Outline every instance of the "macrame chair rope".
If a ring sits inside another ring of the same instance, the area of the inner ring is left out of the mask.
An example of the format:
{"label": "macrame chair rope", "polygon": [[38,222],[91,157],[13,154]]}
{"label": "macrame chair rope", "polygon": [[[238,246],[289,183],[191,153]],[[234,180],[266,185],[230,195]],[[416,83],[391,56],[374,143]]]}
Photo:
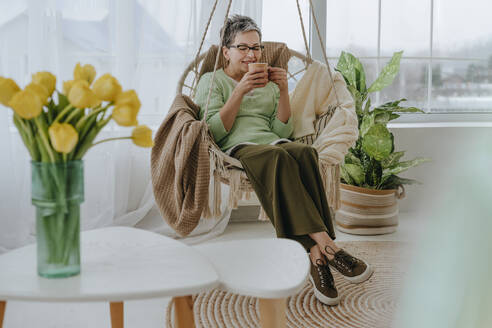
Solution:
{"label": "macrame chair rope", "polygon": [[[309,0],[310,5],[310,9],[313,19],[314,24],[316,28],[317,35],[320,43],[323,54],[324,59],[327,67],[330,79],[333,86],[335,85],[332,74],[330,68],[328,59],[326,54],[326,50],[320,32],[313,6],[312,1],[313,0]],[[305,28],[300,7],[299,0],[296,0],[298,11],[300,21],[305,45],[308,58],[311,59],[309,48],[305,31]],[[340,106],[340,103],[336,88],[333,89],[335,93],[335,97],[337,102],[337,107]]]}
{"label": "macrame chair rope", "polygon": [[[306,50],[306,55],[311,62],[311,55],[309,49],[308,43],[306,35],[305,28],[302,16],[302,14],[299,2],[298,0],[296,0],[296,1],[298,12],[299,17],[301,25],[302,33]],[[307,69],[307,64],[306,67]]]}
{"label": "macrame chair rope", "polygon": [[195,96],[194,91],[198,82],[196,78],[198,74],[198,59],[200,55],[204,42],[207,33],[212,19],[216,9],[219,0],[215,0],[214,5],[209,16],[205,30],[201,40],[199,48],[195,56],[194,67],[194,71],[195,73],[191,88],[193,92],[193,97]]}
{"label": "macrame chair rope", "polygon": [[[319,28],[314,11],[313,5],[312,4],[312,0],[309,0],[311,12],[316,29],[318,38],[320,43],[323,55],[327,68],[332,85],[335,86],[328,60],[327,54],[326,53],[326,49],[320,33]],[[337,107],[340,106],[340,103],[338,95],[335,87],[333,88],[335,95],[335,96],[337,103]],[[297,2],[300,0],[296,0]]]}
{"label": "macrame chair rope", "polygon": [[[216,72],[220,55],[222,51],[222,46],[223,38],[227,21],[232,2],[232,0],[229,0],[228,6],[226,12],[223,26],[221,31],[219,48],[216,57],[213,74],[212,73],[212,78],[210,84],[205,111],[203,116],[202,121],[205,121],[206,118],[208,113],[209,106],[212,90]],[[213,15],[213,12],[210,14]]]}

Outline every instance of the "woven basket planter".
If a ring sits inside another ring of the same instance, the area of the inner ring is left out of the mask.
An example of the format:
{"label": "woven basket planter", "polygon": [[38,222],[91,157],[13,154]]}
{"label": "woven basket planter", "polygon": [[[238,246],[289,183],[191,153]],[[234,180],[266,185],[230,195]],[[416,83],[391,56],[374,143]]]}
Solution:
{"label": "woven basket planter", "polygon": [[404,198],[404,188],[388,190],[377,190],[364,188],[345,184],[341,184],[341,207],[336,213],[336,221],[337,229],[343,232],[360,235],[370,235],[385,234],[395,232],[398,225],[398,212],[399,214],[398,199]]}

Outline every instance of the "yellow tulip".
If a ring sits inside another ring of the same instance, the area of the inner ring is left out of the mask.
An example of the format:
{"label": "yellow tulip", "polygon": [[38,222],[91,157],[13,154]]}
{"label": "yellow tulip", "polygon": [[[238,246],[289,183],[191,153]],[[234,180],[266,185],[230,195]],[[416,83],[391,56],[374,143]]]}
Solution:
{"label": "yellow tulip", "polygon": [[43,105],[46,104],[49,96],[48,91],[44,86],[36,83],[29,83],[25,88],[25,90],[28,90],[36,94],[39,98]]}
{"label": "yellow tulip", "polygon": [[119,105],[115,106],[113,110],[112,117],[118,125],[127,127],[128,126],[135,126],[138,124],[137,117],[138,111],[137,111],[132,107],[128,105],[122,104],[124,105]]}
{"label": "yellow tulip", "polygon": [[9,103],[9,106],[21,117],[25,119],[31,119],[36,117],[41,114],[43,105],[38,95],[32,91],[28,90],[22,90],[24,91],[17,92],[12,98]]}
{"label": "yellow tulip", "polygon": [[64,81],[63,84],[63,91],[64,95],[68,97],[68,95],[73,85],[76,81],[80,81],[85,84],[89,87],[89,83],[85,80],[71,80],[67,81]]}
{"label": "yellow tulip", "polygon": [[52,74],[49,72],[43,71],[32,75],[32,82],[41,85],[45,87],[48,93],[48,97],[52,95],[55,89],[56,85],[56,77]]}
{"label": "yellow tulip", "polygon": [[72,89],[73,83],[76,81],[72,80],[68,80],[70,81],[64,81],[63,84],[63,93],[66,97],[69,94],[71,87]]}
{"label": "yellow tulip", "polygon": [[96,73],[95,69],[92,65],[88,64],[81,66],[80,63],[77,63],[74,69],[73,76],[74,76],[74,80],[83,79],[81,80],[86,80],[89,84],[90,85],[93,81],[96,75]]}
{"label": "yellow tulip", "polygon": [[143,147],[153,147],[154,143],[152,137],[152,130],[146,126],[144,125],[140,125],[136,127],[135,127],[133,131],[132,132],[132,139],[134,143],[138,146]]}
{"label": "yellow tulip", "polygon": [[74,127],[70,124],[66,123],[53,123],[48,129],[50,140],[53,147],[57,152],[68,154],[73,150],[77,143],[78,139],[78,134]]}
{"label": "yellow tulip", "polygon": [[68,95],[68,99],[71,104],[76,107],[81,109],[86,108],[92,108],[97,106],[102,102],[89,87],[88,82],[83,80],[76,80],[73,84]]}
{"label": "yellow tulip", "polygon": [[127,105],[131,107],[138,113],[139,110],[141,106],[138,96],[134,90],[129,90],[122,92],[116,97],[115,101],[115,105]]}
{"label": "yellow tulip", "polygon": [[9,103],[11,99],[14,95],[20,91],[20,89],[13,79],[0,77],[0,103],[4,105],[5,106],[9,106]]}
{"label": "yellow tulip", "polygon": [[107,73],[98,78],[94,83],[92,88],[94,92],[101,100],[110,101],[114,101],[117,96],[122,92],[122,88],[117,79],[111,75],[112,74]]}

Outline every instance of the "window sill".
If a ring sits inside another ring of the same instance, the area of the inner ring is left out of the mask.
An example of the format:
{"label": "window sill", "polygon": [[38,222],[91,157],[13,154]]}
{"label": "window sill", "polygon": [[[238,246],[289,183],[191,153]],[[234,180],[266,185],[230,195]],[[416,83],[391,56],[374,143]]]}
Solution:
{"label": "window sill", "polygon": [[458,114],[440,113],[431,113],[427,114],[404,114],[399,118],[388,123],[388,128],[421,128],[452,127],[492,127],[492,113],[462,113]]}

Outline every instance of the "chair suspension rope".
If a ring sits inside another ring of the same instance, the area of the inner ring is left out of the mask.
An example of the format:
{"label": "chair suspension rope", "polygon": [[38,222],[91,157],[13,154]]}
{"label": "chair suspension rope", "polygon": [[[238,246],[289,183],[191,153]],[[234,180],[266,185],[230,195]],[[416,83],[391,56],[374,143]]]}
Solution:
{"label": "chair suspension rope", "polygon": [[289,75],[289,79],[295,79],[293,80],[297,82],[297,78],[296,80],[295,75],[291,74],[288,70],[287,73]]}
{"label": "chair suspension rope", "polygon": [[209,106],[212,90],[216,72],[220,55],[222,50],[222,46],[223,38],[228,17],[232,2],[232,0],[229,0],[229,3],[226,12],[220,38],[219,48],[217,52],[214,68],[208,94],[206,106],[204,115],[202,119],[203,122],[206,122],[206,118],[208,113]]}
{"label": "chair suspension rope", "polygon": [[[192,89],[193,91],[195,87],[195,83],[197,83],[198,69],[198,65],[200,53],[208,30],[212,19],[216,9],[219,0],[215,0],[214,5],[210,13],[210,15],[203,35],[201,41],[200,45],[195,57],[194,64],[194,69],[195,75],[193,79],[192,85]],[[194,98],[194,93],[193,96]]]}
{"label": "chair suspension rope", "polygon": [[340,106],[340,103],[338,95],[335,87],[335,83],[333,79],[326,52],[325,46],[320,34],[319,27],[317,23],[316,16],[314,12],[313,3],[312,5],[312,0],[309,0],[311,12],[316,29],[318,37],[320,43],[324,58],[330,78],[331,82],[332,82],[333,88],[337,102],[337,106]]}
{"label": "chair suspension rope", "polygon": [[[299,17],[301,25],[302,32],[306,49],[306,53],[309,60],[311,60],[312,59],[310,53],[307,39],[306,35],[305,28],[302,17],[301,8],[300,10],[299,0],[296,0]],[[306,65],[306,69],[308,65],[308,63],[307,62]]]}
{"label": "chair suspension rope", "polygon": [[295,76],[307,70],[305,69],[307,68],[304,68],[294,73],[288,73],[291,74],[293,76]]}

